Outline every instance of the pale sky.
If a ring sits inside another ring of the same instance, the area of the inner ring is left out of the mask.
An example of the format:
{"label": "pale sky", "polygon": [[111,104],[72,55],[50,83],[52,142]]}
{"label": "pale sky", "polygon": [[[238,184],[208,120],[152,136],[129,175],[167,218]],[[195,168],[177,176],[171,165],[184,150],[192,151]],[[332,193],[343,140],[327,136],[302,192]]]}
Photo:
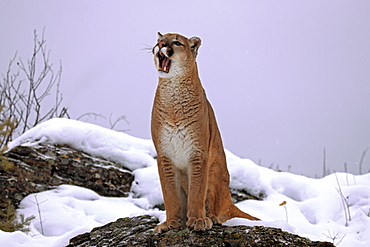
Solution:
{"label": "pale sky", "polygon": [[[1,35],[0,58],[0,73],[5,73],[10,60],[18,50],[18,56],[25,60],[32,55],[34,29],[41,35],[44,26],[47,45],[51,51],[50,60],[54,63],[56,71],[60,60],[63,67],[61,91],[64,97],[63,105],[67,106],[73,119],[88,111],[113,116],[126,115],[130,125],[121,127],[131,129],[128,134],[146,139],[150,139],[150,114],[157,81],[157,76],[150,53],[144,49],[155,45],[158,31],[180,33],[188,37],[198,36],[203,40],[197,57],[201,80],[215,111],[225,148],[239,156],[250,159],[267,167],[273,164],[286,172],[290,168],[292,173],[322,176],[323,148],[326,148],[326,164],[332,170],[343,171],[345,161],[350,172],[357,174],[361,154],[370,144],[370,1],[347,0],[275,1],[174,1],[170,2],[146,1],[64,1],[36,0],[32,1],[0,0],[0,29]],[[370,152],[365,156],[363,172],[368,172],[370,168]],[[106,122],[100,120],[99,124],[108,126]]]}

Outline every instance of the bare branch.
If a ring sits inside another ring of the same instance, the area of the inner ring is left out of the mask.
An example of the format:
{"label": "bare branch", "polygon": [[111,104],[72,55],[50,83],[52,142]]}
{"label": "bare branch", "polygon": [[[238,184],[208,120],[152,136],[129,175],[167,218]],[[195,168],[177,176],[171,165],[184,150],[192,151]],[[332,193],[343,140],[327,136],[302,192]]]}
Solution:
{"label": "bare branch", "polygon": [[130,123],[127,120],[126,116],[124,115],[119,116],[115,121],[112,121],[112,113],[109,118],[110,129],[114,129],[117,123],[123,120],[124,121],[128,124]]}
{"label": "bare branch", "polygon": [[349,226],[349,221],[351,221],[350,205],[349,204],[348,199],[349,201],[349,196],[345,197],[342,191],[341,186],[338,179],[337,174],[338,173],[335,173],[335,177],[338,185],[337,191],[342,201],[344,211],[345,215],[345,221],[346,221],[345,225],[346,227]]}
{"label": "bare branch", "polygon": [[[2,146],[7,144],[13,138],[14,134],[19,135],[43,121],[55,117],[68,116],[67,109],[63,107],[59,113],[59,109],[63,98],[60,90],[60,86],[62,70],[61,62],[58,71],[53,71],[53,64],[49,61],[50,52],[47,48],[44,36],[45,32],[45,27],[40,38],[35,29],[34,32],[34,41],[32,55],[25,64],[21,58],[17,58],[17,52],[10,61],[6,74],[2,76],[2,80],[0,83],[0,105],[4,106],[0,116],[1,119],[7,119],[10,117],[17,120],[17,124],[14,130],[17,133],[11,133],[8,137],[4,137],[0,142]],[[54,104],[50,104],[50,96],[55,97]],[[16,68],[14,73],[14,67]]]}
{"label": "bare branch", "polygon": [[369,149],[370,148],[366,148],[363,152],[360,159],[359,166],[359,175],[362,175],[362,166],[364,158],[366,154]]}
{"label": "bare branch", "polygon": [[96,120],[99,118],[107,119],[101,114],[93,113],[89,112],[91,113],[85,113],[78,117],[77,120],[81,120],[82,118],[87,117],[89,118],[94,117],[95,121]]}

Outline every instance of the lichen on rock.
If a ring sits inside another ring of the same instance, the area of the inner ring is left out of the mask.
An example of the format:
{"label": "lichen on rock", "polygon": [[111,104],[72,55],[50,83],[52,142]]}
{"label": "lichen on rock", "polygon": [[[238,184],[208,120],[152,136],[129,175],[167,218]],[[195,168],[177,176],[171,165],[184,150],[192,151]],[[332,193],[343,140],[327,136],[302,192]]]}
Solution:
{"label": "lichen on rock", "polygon": [[65,146],[45,144],[39,144],[38,147],[17,146],[3,155],[14,164],[13,168],[7,170],[0,168],[0,197],[5,199],[0,202],[0,210],[6,209],[5,198],[12,201],[13,205],[17,208],[21,200],[29,194],[52,189],[61,184],[69,184],[84,187],[92,190],[103,196],[108,196],[123,197],[128,196],[133,179],[132,172],[127,169],[121,164],[117,164],[102,158],[94,157],[86,153]]}
{"label": "lichen on rock", "polygon": [[231,226],[216,225],[210,230],[202,232],[197,232],[187,229],[175,229],[159,234],[153,232],[154,227],[159,223],[157,217],[146,215],[137,217],[123,218],[101,227],[95,228],[90,232],[82,234],[71,239],[68,247],[88,247],[113,246],[117,247],[124,246],[147,246],[151,247],[178,246],[184,247],[197,246],[221,247],[228,246],[323,246],[334,246],[329,242],[316,242],[290,233],[284,232],[280,229],[260,226],[251,227],[247,226]]}

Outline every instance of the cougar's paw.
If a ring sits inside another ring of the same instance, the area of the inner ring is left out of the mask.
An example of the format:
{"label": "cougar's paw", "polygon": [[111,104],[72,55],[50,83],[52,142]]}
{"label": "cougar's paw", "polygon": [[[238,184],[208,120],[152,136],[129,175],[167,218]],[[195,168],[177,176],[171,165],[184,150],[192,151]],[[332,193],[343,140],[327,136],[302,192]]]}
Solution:
{"label": "cougar's paw", "polygon": [[213,225],[221,225],[221,221],[215,216],[210,216],[211,221],[212,219]]}
{"label": "cougar's paw", "polygon": [[154,230],[155,233],[161,233],[167,231],[171,229],[179,228],[181,227],[181,223],[179,221],[173,220],[169,220],[171,221],[166,221],[156,226]]}
{"label": "cougar's paw", "polygon": [[212,221],[207,217],[203,218],[198,218],[193,217],[189,218],[186,224],[187,227],[192,228],[196,231],[204,231],[207,229],[211,229],[213,225]]}

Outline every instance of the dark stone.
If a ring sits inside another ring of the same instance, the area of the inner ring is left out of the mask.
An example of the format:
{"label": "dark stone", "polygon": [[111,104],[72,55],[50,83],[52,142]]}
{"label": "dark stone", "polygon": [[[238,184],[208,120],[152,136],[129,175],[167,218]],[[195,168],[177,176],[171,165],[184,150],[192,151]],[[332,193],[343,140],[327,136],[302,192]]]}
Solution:
{"label": "dark stone", "polygon": [[23,146],[17,146],[3,155],[8,158],[14,164],[13,168],[5,171],[0,169],[0,205],[0,209],[4,209],[6,205],[6,200],[10,199],[16,208],[24,197],[32,193],[39,192],[52,189],[61,184],[67,184],[79,186],[91,189],[103,196],[126,197],[130,190],[133,179],[132,173],[122,165],[100,158],[94,157],[86,153],[64,146],[41,144],[36,148]]}
{"label": "dark stone", "polygon": [[210,230],[203,232],[197,232],[186,229],[175,229],[161,234],[157,234],[153,232],[154,227],[158,224],[158,219],[152,216],[145,216],[127,218],[123,218],[104,226],[95,228],[89,233],[82,234],[71,239],[68,247],[88,247],[113,246],[117,247],[126,246],[159,246],[157,247],[172,246],[186,247],[195,246],[211,246],[215,247],[238,246],[320,246],[335,246],[327,242],[316,242],[290,233],[284,232],[280,229],[260,226],[253,227],[243,226],[236,226],[232,227],[217,225]]}
{"label": "dark stone", "polygon": [[253,195],[247,191],[245,190],[238,190],[230,188],[230,190],[233,202],[235,203],[246,200],[264,200],[262,199],[266,196],[262,194],[257,195]]}
{"label": "dark stone", "polygon": [[[123,164],[119,164],[78,151],[69,147],[56,145],[40,144],[37,148],[20,146],[14,148],[4,155],[14,164],[13,168],[5,170],[0,165],[0,210],[4,210],[9,200],[17,208],[21,200],[29,194],[52,189],[61,184],[69,184],[88,188],[103,196],[126,197],[130,191],[133,175]],[[95,228],[90,232],[82,234],[71,239],[69,246],[186,246],[293,246],[334,246],[330,243],[322,242],[316,242],[285,232],[279,229],[264,227],[251,227],[243,226],[231,227],[216,225],[210,230],[203,232],[195,232],[188,229],[181,229],[171,230],[162,234],[154,234],[153,229],[159,223],[157,218],[150,216],[142,216],[140,217],[124,218],[101,227]],[[231,190],[234,201],[239,201],[249,199],[262,199],[264,195],[252,196],[246,191]]]}

